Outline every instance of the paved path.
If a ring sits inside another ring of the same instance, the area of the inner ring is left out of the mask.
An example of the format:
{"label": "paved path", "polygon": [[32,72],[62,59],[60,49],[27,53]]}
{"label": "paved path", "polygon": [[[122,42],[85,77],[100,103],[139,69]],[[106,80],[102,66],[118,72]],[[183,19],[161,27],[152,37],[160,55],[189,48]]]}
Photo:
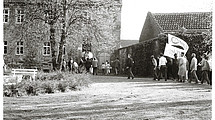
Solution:
{"label": "paved path", "polygon": [[159,81],[154,81],[150,78],[144,78],[126,79],[126,77],[104,76],[91,76],[92,84],[88,88],[84,88],[80,91],[75,91],[67,93],[61,93],[45,95],[28,97],[14,98],[4,98],[4,117],[10,119],[14,118],[19,119],[71,119],[75,120],[82,119],[91,119],[95,120],[110,119],[127,119],[131,120],[135,119],[154,120],[210,120],[212,115],[211,110],[211,86],[204,84],[200,85],[185,83],[178,83],[172,80],[166,81],[163,80]]}

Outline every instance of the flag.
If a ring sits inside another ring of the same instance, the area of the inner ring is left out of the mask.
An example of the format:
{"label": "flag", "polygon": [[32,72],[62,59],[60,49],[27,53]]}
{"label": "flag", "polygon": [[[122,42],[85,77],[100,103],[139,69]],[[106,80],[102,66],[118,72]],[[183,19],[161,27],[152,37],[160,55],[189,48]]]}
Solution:
{"label": "flag", "polygon": [[166,44],[164,54],[164,56],[167,56],[171,58],[175,58],[174,57],[175,52],[177,55],[178,56],[180,56],[181,52],[183,52],[185,51],[181,49],[173,46],[167,43]]}
{"label": "flag", "polygon": [[189,47],[187,43],[183,40],[175,36],[168,34],[168,44],[172,46],[180,49],[183,50],[183,51],[186,55],[187,50],[188,52]]}

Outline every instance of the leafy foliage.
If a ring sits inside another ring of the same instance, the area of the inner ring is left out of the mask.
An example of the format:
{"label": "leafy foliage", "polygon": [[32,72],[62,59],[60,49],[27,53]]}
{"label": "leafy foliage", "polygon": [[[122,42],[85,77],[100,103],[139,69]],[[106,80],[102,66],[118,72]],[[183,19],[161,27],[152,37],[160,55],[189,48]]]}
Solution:
{"label": "leafy foliage", "polygon": [[12,92],[15,90],[17,90],[20,95],[37,95],[46,93],[50,94],[51,93],[60,92],[64,92],[72,90],[80,90],[82,86],[83,87],[89,87],[87,86],[91,83],[90,80],[89,76],[84,74],[85,75],[79,74],[72,74],[56,72],[50,73],[41,73],[43,72],[39,73],[36,80],[34,81],[33,81],[30,79],[22,79],[22,81],[18,83],[10,85],[8,84],[4,84],[4,92],[6,96],[12,96]]}

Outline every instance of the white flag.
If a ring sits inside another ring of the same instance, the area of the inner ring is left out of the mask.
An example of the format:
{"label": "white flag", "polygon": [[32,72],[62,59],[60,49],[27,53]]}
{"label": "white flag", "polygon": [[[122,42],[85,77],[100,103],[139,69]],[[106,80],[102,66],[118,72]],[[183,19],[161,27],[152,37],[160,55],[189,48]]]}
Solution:
{"label": "white flag", "polygon": [[188,52],[189,47],[187,43],[183,40],[175,36],[168,34],[168,41],[169,45],[174,46],[172,47],[176,47],[183,50],[183,51],[186,55],[187,50]]}
{"label": "white flag", "polygon": [[164,56],[167,56],[171,58],[175,58],[174,57],[175,52],[177,55],[178,56],[180,56],[181,52],[183,52],[185,51],[176,47],[174,47],[171,45],[166,43],[164,54]]}

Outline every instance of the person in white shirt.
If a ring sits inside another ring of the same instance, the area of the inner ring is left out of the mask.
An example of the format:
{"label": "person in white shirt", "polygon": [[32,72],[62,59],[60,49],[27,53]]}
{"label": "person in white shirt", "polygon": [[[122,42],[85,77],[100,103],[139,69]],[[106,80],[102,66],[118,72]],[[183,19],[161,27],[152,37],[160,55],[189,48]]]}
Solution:
{"label": "person in white shirt", "polygon": [[191,76],[189,82],[190,84],[192,80],[192,76],[195,77],[195,81],[198,85],[199,80],[196,74],[197,68],[197,63],[196,54],[194,53],[192,53],[191,57],[192,55],[192,59],[190,65]]}
{"label": "person in white shirt", "polygon": [[161,74],[163,74],[165,78],[165,81],[167,81],[167,65],[166,67],[167,61],[165,57],[164,56],[162,52],[160,55],[158,69],[159,69],[158,82],[160,80],[161,76]]}

